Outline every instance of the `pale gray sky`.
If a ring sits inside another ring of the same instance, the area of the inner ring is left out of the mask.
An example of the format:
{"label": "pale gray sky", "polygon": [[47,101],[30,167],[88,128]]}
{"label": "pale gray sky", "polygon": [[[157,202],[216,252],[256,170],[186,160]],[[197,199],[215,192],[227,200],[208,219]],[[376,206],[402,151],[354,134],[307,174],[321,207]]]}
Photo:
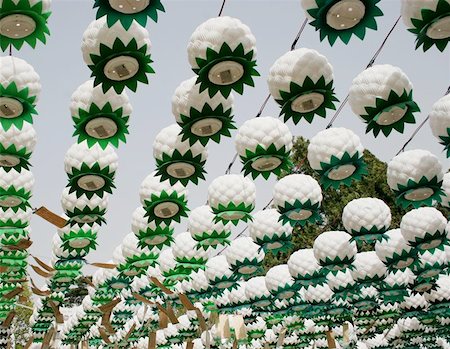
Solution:
{"label": "pale gray sky", "polygon": [[[106,261],[111,258],[113,250],[130,230],[131,213],[139,204],[138,190],[141,182],[155,167],[152,151],[153,139],[160,129],[174,122],[171,112],[171,96],[180,82],[193,76],[187,60],[186,48],[190,35],[200,23],[217,15],[222,0],[162,0],[167,12],[160,15],[157,25],[149,20],[147,27],[152,41],[152,57],[156,75],[150,75],[150,85],[140,85],[136,94],[129,92],[134,111],[130,119],[130,132],[127,143],[119,148],[119,167],[116,177],[117,188],[111,197],[107,217],[108,225],[102,227],[99,235],[97,251],[89,255],[88,261]],[[60,195],[67,182],[63,167],[64,154],[75,140],[72,136],[73,127],[68,108],[71,94],[81,84],[89,78],[90,72],[82,60],[80,44],[84,29],[96,17],[90,0],[55,0],[52,6],[53,13],[49,22],[51,35],[46,46],[39,45],[35,51],[27,48],[13,54],[28,61],[40,75],[43,88],[34,125],[38,133],[38,144],[32,158],[33,170],[36,180],[32,202],[35,207],[43,205],[61,214]],[[255,116],[268,92],[266,77],[270,67],[276,59],[288,50],[305,17],[299,0],[260,1],[256,0],[228,0],[223,14],[238,18],[250,27],[257,40],[259,77],[254,88],[246,88],[243,96],[235,95],[235,118],[237,125]],[[421,50],[415,51],[414,37],[400,22],[376,63],[387,63],[401,67],[414,84],[414,95],[422,110],[418,117],[418,123],[425,118],[433,103],[441,97],[450,83],[450,48],[443,53],[434,48],[425,53]],[[319,42],[319,35],[311,26],[307,26],[297,46],[315,49],[327,56],[334,68],[336,92],[341,101],[345,98],[352,80],[367,64],[400,13],[400,0],[381,0],[380,5],[386,16],[377,19],[379,31],[369,31],[364,41],[353,38],[348,46],[338,42],[331,48],[327,42]],[[346,107],[334,125],[352,128],[360,137],[364,145],[383,160],[389,161],[416,127],[408,125],[404,134],[393,133],[388,139],[364,134],[365,125]],[[206,179],[197,186],[189,185],[189,207],[192,209],[205,203],[207,186],[216,177],[223,174],[235,152],[232,138],[224,139],[220,145],[211,144],[206,168],[208,172]],[[32,223],[32,240],[31,253],[48,260],[51,254],[51,240],[56,229],[38,217],[34,217]],[[445,169],[450,166],[442,152],[442,148],[432,136],[427,124],[408,148],[425,148],[439,156]],[[312,125],[302,122],[297,125],[288,124],[293,134],[310,137],[324,128],[333,114],[329,113],[327,120],[318,119]],[[274,179],[268,181],[257,178],[257,208],[261,208],[270,200]],[[271,99],[263,115],[278,116],[278,107]],[[185,228],[186,220],[177,226],[178,233]],[[237,161],[232,172],[237,174],[241,167]],[[237,227],[234,234],[238,233],[243,227]]]}

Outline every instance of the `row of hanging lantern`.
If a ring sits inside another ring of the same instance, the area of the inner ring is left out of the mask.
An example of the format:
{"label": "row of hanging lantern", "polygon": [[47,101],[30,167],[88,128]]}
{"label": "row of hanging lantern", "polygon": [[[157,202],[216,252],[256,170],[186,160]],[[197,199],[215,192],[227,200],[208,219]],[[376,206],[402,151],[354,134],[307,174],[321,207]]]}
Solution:
{"label": "row of hanging lantern", "polygon": [[0,245],[0,294],[0,320],[3,324],[1,338],[2,346],[9,346],[11,337],[10,325],[8,321],[17,305],[20,294],[24,289],[23,283],[27,281],[28,249],[32,243],[30,237],[30,222],[33,211],[29,201],[31,197],[35,179],[30,169],[30,158],[35,147],[37,139],[36,132],[32,125],[33,119],[37,114],[36,107],[41,89],[40,78],[31,65],[24,60],[12,56],[12,49],[20,50],[25,43],[34,48],[38,40],[45,44],[48,33],[47,21],[50,15],[51,0],[23,0],[21,1],[3,1],[0,5],[0,47],[2,51],[10,50],[10,55],[0,57],[0,182]]}
{"label": "row of hanging lantern", "polygon": [[[264,210],[251,215],[255,205],[255,186],[247,176],[229,174],[215,179],[208,188],[208,204],[189,212],[189,231],[173,237],[173,224],[188,214],[186,184],[204,179],[208,140],[218,142],[234,128],[232,90],[242,94],[244,85],[253,86],[253,76],[257,76],[255,40],[248,27],[235,18],[221,17],[206,21],[195,30],[188,46],[189,62],[197,76],[184,82],[178,87],[172,100],[172,109],[177,123],[165,128],[157,136],[153,146],[157,170],[145,179],[140,189],[141,205],[132,215],[132,232],[113,253],[114,269],[100,269],[95,273],[90,293],[64,326],[63,341],[67,344],[86,339],[92,345],[129,347],[129,341],[142,348],[151,339],[159,347],[175,347],[187,340],[199,347],[233,345],[211,329],[198,338],[198,317],[188,314],[162,330],[156,330],[162,314],[136,300],[130,290],[157,304],[177,304],[177,295],[185,293],[195,300],[197,309],[203,305],[242,316],[249,330],[255,330],[249,347],[277,346],[281,333],[291,326],[284,340],[284,346],[309,345],[313,339],[317,347],[325,344],[325,330],[337,322],[352,320],[351,312],[356,309],[355,332],[362,339],[373,339],[365,329],[369,321],[377,319],[379,328],[399,326],[393,342],[417,333],[399,317],[398,308],[411,309],[407,296],[425,293],[425,311],[429,302],[446,317],[446,295],[448,255],[444,228],[424,226],[421,232],[412,232],[406,215],[399,231],[389,231],[390,211],[379,199],[352,201],[344,211],[343,222],[348,232],[325,232],[316,239],[313,250],[298,250],[285,265],[274,266],[264,276],[250,277],[260,270],[267,250],[275,252],[289,248],[292,227],[320,221],[321,187],[311,176],[292,174],[280,180],[274,190],[275,209]],[[81,250],[93,248],[92,241],[106,208],[106,202],[96,198],[112,189],[116,160],[112,147],[124,140],[130,111],[123,91],[125,87],[135,90],[138,81],[147,82],[146,74],[151,73],[148,35],[142,27],[149,16],[156,21],[157,10],[164,10],[159,2],[97,1],[98,16],[85,33],[82,46],[83,56],[95,80],[82,86],[73,98],[71,108],[79,143],[69,150],[65,163],[72,185],[66,196],[84,197],[78,205],[66,200],[71,223],[76,225],[77,234],[63,233]],[[269,83],[271,94],[282,107],[281,114],[297,123],[302,117],[311,122],[315,114],[324,117],[327,109],[334,109],[333,72],[326,58],[313,50],[301,49],[286,54],[275,63],[270,72]],[[392,129],[402,132],[405,124],[415,122],[413,113],[419,110],[412,98],[412,84],[398,68],[386,65],[369,68],[355,79],[350,94],[351,108],[368,124],[367,131],[389,135]],[[238,129],[235,142],[245,175],[268,177],[289,170],[292,136],[286,126],[276,118],[260,117],[247,121]],[[324,188],[348,185],[368,172],[362,158],[364,149],[358,137],[348,129],[332,128],[321,132],[311,140],[307,158],[312,168],[319,173]],[[432,154],[419,150],[393,158],[388,168],[388,181],[402,207],[429,205],[444,199],[442,166]],[[374,18],[382,14],[375,3],[358,1],[317,1],[302,2],[314,19],[313,23],[332,44],[338,36],[346,43],[352,34],[364,37],[366,28],[376,29]],[[209,259],[210,248],[228,243],[232,224],[248,220],[250,236],[232,240],[226,253]],[[112,310],[111,323],[117,334],[104,337],[100,306],[112,301],[118,295],[122,301]],[[434,20],[428,34],[446,27],[445,17]],[[375,252],[357,252],[356,245],[364,242],[375,245]],[[419,325],[430,318],[429,312],[423,311],[412,319]],[[149,277],[155,278],[172,293],[165,294]],[[55,239],[55,250],[64,249],[65,241]],[[307,71],[298,69],[305,60],[313,63]],[[341,11],[354,11],[356,17],[340,16]],[[316,321],[309,324],[297,315],[306,315]],[[375,89],[367,94],[366,87],[376,80]],[[142,338],[150,325],[153,338]],[[430,317],[438,328],[445,320]],[[93,96],[87,103],[83,98],[86,90]],[[437,213],[426,211],[433,223]],[[422,10],[422,16],[429,21],[431,14]],[[285,316],[290,309],[296,311],[297,316]],[[371,211],[363,217],[358,216],[359,210]],[[445,124],[437,137],[445,137]],[[436,12],[447,3],[440,0]],[[412,218],[426,214],[411,212]],[[203,317],[208,318],[210,312],[203,310]],[[392,241],[398,242],[392,252]],[[338,328],[336,336],[344,334]]]}

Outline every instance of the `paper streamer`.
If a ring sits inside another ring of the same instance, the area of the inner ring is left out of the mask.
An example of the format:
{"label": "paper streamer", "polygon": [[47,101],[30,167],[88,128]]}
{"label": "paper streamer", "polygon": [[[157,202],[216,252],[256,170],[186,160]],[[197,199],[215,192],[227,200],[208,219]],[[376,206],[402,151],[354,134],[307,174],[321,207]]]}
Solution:
{"label": "paper streamer", "polygon": [[50,223],[54,225],[59,228],[61,228],[65,227],[68,223],[68,221],[46,208],[46,207],[43,206],[38,209],[34,211],[34,213]]}

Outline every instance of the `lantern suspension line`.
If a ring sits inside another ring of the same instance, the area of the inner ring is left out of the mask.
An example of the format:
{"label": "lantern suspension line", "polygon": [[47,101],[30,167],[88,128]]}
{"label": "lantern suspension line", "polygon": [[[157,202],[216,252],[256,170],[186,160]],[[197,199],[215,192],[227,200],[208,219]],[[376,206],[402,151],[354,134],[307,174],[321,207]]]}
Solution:
{"label": "lantern suspension line", "polygon": [[[305,18],[294,40],[291,45],[290,51],[296,50],[296,46],[308,22],[308,18]],[[269,94],[268,94],[255,117],[257,118],[261,116],[266,106],[270,99],[271,95]],[[232,166],[233,166],[235,161],[236,161],[238,154],[236,153],[226,169],[225,174],[230,174]],[[223,4],[224,5],[226,1],[227,0],[225,0]]]}
{"label": "lantern suspension line", "polygon": [[222,14],[224,9],[225,4],[227,0],[223,0],[218,16],[219,18]]}
{"label": "lantern suspension line", "polygon": [[[386,45],[387,41],[397,26],[401,18],[401,16],[399,16],[390,30],[387,34],[382,43],[368,64],[366,68],[367,69],[373,66],[375,62],[385,45]],[[328,129],[332,127],[334,122],[340,114],[347,103],[349,98],[349,94],[348,93],[346,97],[343,101],[340,106],[336,111],[334,115],[326,127],[326,129]]]}
{"label": "lantern suspension line", "polygon": [[[395,156],[396,156],[403,152],[405,149],[409,144],[415,137],[426,123],[429,121],[430,117],[430,115],[428,115],[423,121],[416,129],[411,136],[405,143],[402,147],[396,154]],[[444,95],[445,96],[449,94],[450,94],[450,85]]]}

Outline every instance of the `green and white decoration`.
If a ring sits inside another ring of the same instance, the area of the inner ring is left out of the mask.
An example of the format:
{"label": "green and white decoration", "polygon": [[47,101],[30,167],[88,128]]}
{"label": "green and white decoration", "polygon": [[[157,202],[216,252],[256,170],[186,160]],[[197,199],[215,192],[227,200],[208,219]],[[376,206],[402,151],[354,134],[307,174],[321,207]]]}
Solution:
{"label": "green and white decoration", "polygon": [[231,223],[225,223],[222,221],[214,222],[215,216],[210,206],[204,205],[196,208],[191,211],[188,218],[188,229],[193,239],[197,241],[197,248],[207,249],[210,247],[216,247],[220,245],[225,245],[230,243],[229,238],[231,235],[231,230],[232,226]]}
{"label": "green and white decoration", "polygon": [[262,262],[265,256],[264,251],[249,237],[241,237],[233,240],[225,253],[228,263],[235,274],[244,276],[250,276],[260,270]]}
{"label": "green and white decoration", "polygon": [[118,157],[111,145],[103,149],[99,144],[95,144],[90,148],[86,140],[82,142],[72,145],[67,152],[65,156],[64,163],[65,171],[68,176],[68,183],[69,193],[74,192],[78,198],[84,194],[89,199],[96,195],[102,197],[107,193],[112,193],[112,189],[115,189],[114,182],[115,172],[118,166]]}
{"label": "green and white decoration", "polygon": [[253,179],[261,175],[266,179],[272,174],[280,176],[283,171],[288,172],[292,166],[289,156],[292,146],[292,135],[286,125],[278,119],[271,117],[259,117],[248,120],[239,128],[235,140],[235,147],[243,165],[244,176],[251,175]]}
{"label": "green and white decoration", "polygon": [[149,222],[145,208],[140,206],[132,213],[132,232],[135,234],[139,241],[139,247],[142,248],[147,247],[151,250],[154,248],[161,250],[165,246],[170,246],[173,241],[174,223],[166,224],[161,221],[158,225],[155,220]]}
{"label": "green and white decoration", "polygon": [[23,127],[24,123],[33,123],[33,116],[37,114],[35,107],[38,100],[41,89],[40,78],[32,66],[22,59],[9,56],[0,57],[0,65],[2,68],[0,72],[0,125],[2,130],[7,131],[13,126],[20,131]]}
{"label": "green and white decoration", "polygon": [[126,265],[125,269],[130,273],[133,273],[137,276],[141,275],[146,273],[149,267],[153,267],[156,265],[158,256],[158,250],[151,250],[146,247],[139,247],[139,241],[134,233],[128,233],[124,238],[121,246],[122,250],[122,254],[126,261]]}
{"label": "green and white decoration", "polygon": [[208,202],[215,216],[215,222],[221,221],[225,223],[231,222],[236,226],[240,220],[246,222],[252,219],[250,213],[254,210],[256,195],[256,187],[252,180],[241,175],[230,174],[218,177],[212,181],[208,188]]}
{"label": "green and white decoration", "polygon": [[277,59],[270,69],[268,80],[268,84],[271,95],[281,107],[280,116],[283,115],[286,123],[290,118],[296,124],[304,119],[310,124],[316,115],[325,118],[328,110],[336,110],[335,102],[339,101],[335,96],[333,84],[334,84],[333,68],[325,56],[314,50],[306,48],[301,48],[288,52]]}
{"label": "green and white decoration", "polygon": [[367,174],[367,167],[363,160],[363,156],[364,148],[361,143],[359,137],[351,130],[344,128],[328,128],[318,133],[310,140],[307,157],[310,165],[321,177],[321,181],[325,189],[331,187],[337,190],[341,185],[350,186],[352,182],[361,179],[363,175]]}
{"label": "green and white decoration", "polygon": [[433,106],[431,111],[429,115],[429,123],[433,134],[439,141],[439,143],[443,145],[448,159],[450,156],[450,94],[443,97],[436,102]]}
{"label": "green and white decoration", "polygon": [[246,283],[245,286],[245,294],[251,304],[256,308],[265,308],[272,304],[272,300],[271,299],[272,297],[266,285],[266,278],[263,276],[258,276],[250,278]]}
{"label": "green and white decoration", "polygon": [[416,208],[422,206],[431,206],[436,202],[441,202],[444,194],[441,188],[443,176],[442,166],[437,157],[428,151],[419,149],[413,150],[405,151],[396,156],[388,163],[387,172],[387,182],[397,197],[396,204],[403,208],[411,207]]}
{"label": "green and white decoration", "polygon": [[277,298],[282,299],[289,299],[295,296],[296,294],[295,280],[291,275],[287,264],[281,264],[273,267],[267,271],[265,279],[266,284],[267,288],[272,295]]}
{"label": "green and white decoration", "polygon": [[187,190],[181,182],[170,183],[170,180],[164,178],[155,172],[153,172],[147,176],[141,184],[139,193],[141,203],[146,212],[146,215],[148,222],[155,221],[156,226],[163,222],[167,225],[173,222],[180,222],[182,217],[187,217],[187,213],[189,210],[187,207]]}
{"label": "green and white decoration", "polygon": [[75,192],[70,193],[70,188],[64,188],[61,197],[61,205],[65,214],[66,214],[69,219],[68,220],[71,225],[76,224],[88,224],[92,225],[105,223],[105,219],[104,216],[106,213],[108,205],[108,194],[105,193],[103,196],[93,195],[89,198],[84,194],[78,197]]}
{"label": "green and white decoration", "polygon": [[204,146],[211,140],[219,144],[222,137],[231,137],[231,130],[236,129],[233,118],[233,106],[234,98],[232,94],[226,97],[221,94],[216,94],[211,98],[206,91],[200,92],[200,85],[196,84],[196,77],[183,81],[177,88],[172,98],[172,112],[181,129],[182,140],[188,140],[191,146],[198,141]]}
{"label": "green and white decoration", "polygon": [[318,182],[311,176],[303,174],[290,174],[280,179],[275,185],[273,191],[273,199],[274,205],[280,214],[280,220],[284,223],[289,223],[292,227],[299,226],[303,226],[308,223],[312,223],[321,222],[320,208],[323,197],[321,188]]}
{"label": "green and white decoration", "polygon": [[165,286],[173,287],[177,281],[181,281],[188,278],[190,273],[192,272],[192,269],[184,267],[176,262],[172,248],[169,248],[162,251],[161,252],[158,259],[158,263],[161,273],[164,277],[164,282],[163,282]]}
{"label": "green and white decoration", "polygon": [[69,253],[76,252],[78,257],[84,258],[89,252],[96,249],[97,243],[96,241],[99,229],[99,225],[95,224],[75,224],[73,225],[67,225],[63,228],[58,230],[58,233],[60,237],[62,242],[61,247],[64,251],[68,251]]}
{"label": "green and white decoration", "polygon": [[400,229],[394,229],[387,231],[384,235],[384,239],[376,242],[375,247],[375,251],[378,257],[390,270],[394,271],[398,269],[403,270],[411,266],[415,259],[415,251],[404,238]]}
{"label": "green and white decoration", "polygon": [[423,208],[414,209],[406,213],[402,218],[400,225],[401,233],[409,245],[420,250],[432,250],[440,247],[447,239],[448,232],[446,230],[447,221],[441,212],[432,207],[421,207]]}
{"label": "green and white decoration", "polygon": [[100,85],[105,93],[112,87],[119,95],[126,87],[134,92],[136,91],[138,82],[148,84],[148,79],[147,75],[155,72],[150,65],[152,62],[150,55],[151,44],[147,30],[134,21],[129,28],[125,29],[120,22],[116,22],[110,29],[106,22],[106,18],[103,17],[92,22],[83,34],[83,39],[81,47],[84,61],[92,71],[91,76],[94,77],[94,86]]}
{"label": "green and white decoration", "polygon": [[349,94],[349,103],[354,113],[357,115],[367,124],[366,133],[372,132],[376,138],[381,131],[385,137],[389,136],[394,128],[397,132],[404,133],[405,123],[414,124],[415,120],[414,113],[421,111],[417,104],[413,99],[413,86],[406,74],[399,68],[386,64],[384,65],[376,65],[369,68],[360,73],[353,81]]}
{"label": "green and white decoration", "polygon": [[25,42],[34,49],[38,41],[46,43],[47,37],[50,33],[47,22],[51,14],[50,8],[51,4],[51,0],[3,0],[0,4],[0,47],[2,51],[6,51],[10,45],[19,51]]}
{"label": "green and white decoration", "polygon": [[[228,97],[233,90],[242,95],[244,90],[244,85],[254,86],[253,76],[260,76],[256,69],[256,40],[249,28],[238,19],[225,16],[210,19],[198,26],[191,36],[188,46],[188,55],[189,63],[194,71],[198,76],[196,83],[200,85],[200,92],[207,90],[210,97],[213,97],[216,93],[220,92],[224,97]],[[228,28],[233,28],[232,32]]]}
{"label": "green and white decoration", "polygon": [[353,34],[363,40],[368,29],[377,30],[377,26],[376,17],[383,16],[383,13],[377,5],[381,0],[302,0],[302,6],[307,17],[311,20],[310,24],[315,28],[315,30],[320,32],[320,40],[323,41],[326,37],[332,46],[338,38],[347,45]]}
{"label": "green and white decoration", "polygon": [[197,142],[191,146],[187,140],[183,141],[181,134],[181,127],[177,124],[173,124],[161,130],[157,135],[153,143],[153,155],[156,161],[157,170],[156,174],[161,177],[162,182],[168,180],[172,186],[179,181],[184,187],[190,182],[198,184],[199,179],[205,179],[204,175],[206,172],[203,168],[206,162],[208,154],[206,149],[201,143]]}
{"label": "green and white decoration", "polygon": [[284,223],[280,218],[280,215],[276,209],[268,209],[256,212],[253,216],[253,221],[249,222],[248,226],[249,232],[249,236],[266,251],[270,251],[275,254],[281,251],[285,252],[290,250],[293,246],[291,241],[292,237],[292,228],[288,223]]}
{"label": "green and white decoration", "polygon": [[357,252],[356,242],[352,241],[351,235],[342,231],[330,231],[321,233],[315,240],[313,246],[314,254],[317,260],[322,267],[332,272],[350,268],[353,262]]}
{"label": "green and white decoration", "polygon": [[30,165],[29,160],[34,149],[37,141],[36,131],[31,124],[24,123],[21,130],[12,125],[7,131],[0,132],[0,166],[6,171],[13,169],[19,172],[23,169],[30,170]]}
{"label": "green and white decoration", "polygon": [[342,222],[347,232],[353,236],[353,240],[359,245],[363,243],[373,244],[378,241],[384,238],[384,233],[389,229],[391,222],[391,212],[389,206],[385,204],[382,200],[375,198],[361,198],[350,201],[344,208],[342,215]]}
{"label": "green and white decoration", "polygon": [[129,117],[132,112],[132,108],[128,98],[125,92],[117,93],[112,89],[110,89],[104,93],[100,85],[94,86],[94,80],[88,80],[84,84],[80,85],[72,95],[70,105],[72,119],[74,123],[75,131],[73,135],[78,137],[78,142],[86,141],[90,147],[97,143],[104,149],[110,144],[117,148],[120,142],[126,142],[126,136],[128,133],[128,123]]}
{"label": "green and white decoration", "polygon": [[219,290],[227,289],[232,288],[235,283],[237,279],[230,267],[226,257],[223,255],[219,255],[212,257],[206,262],[205,269],[205,274],[210,284]]}
{"label": "green and white decoration", "polygon": [[296,285],[300,288],[322,283],[325,283],[325,274],[322,269],[320,265],[315,257],[313,249],[300,249],[291,254],[287,262],[288,267],[290,273],[295,280]]}
{"label": "green and white decoration", "polygon": [[190,232],[184,232],[175,236],[174,243],[172,246],[173,254],[176,262],[184,268],[196,271],[200,269],[204,269],[207,260],[210,252],[209,250],[195,248],[197,247],[197,243],[191,236]]}
{"label": "green and white decoration", "polygon": [[450,0],[402,0],[402,15],[403,21],[409,31],[416,35],[416,49],[423,47],[424,52],[428,50],[435,45],[439,51],[443,52],[447,46],[450,39]]}
{"label": "green and white decoration", "polygon": [[156,23],[158,19],[158,11],[165,12],[164,7],[160,0],[133,0],[129,1],[123,0],[95,0],[93,8],[97,8],[96,18],[98,19],[106,15],[106,18],[108,27],[112,27],[116,22],[120,21],[121,24],[127,31],[134,21],[144,27],[146,26],[148,18],[152,19]]}
{"label": "green and white decoration", "polygon": [[30,223],[33,210],[29,206],[21,210],[14,210],[11,208],[4,210],[0,210],[0,228],[6,227],[11,228],[11,227],[16,228],[26,228]]}
{"label": "green and white decoration", "polygon": [[7,171],[2,167],[0,167],[0,209],[4,211],[11,209],[15,212],[26,210],[30,205],[29,201],[31,197],[34,184],[34,175],[29,171],[23,168],[19,173],[14,169]]}

